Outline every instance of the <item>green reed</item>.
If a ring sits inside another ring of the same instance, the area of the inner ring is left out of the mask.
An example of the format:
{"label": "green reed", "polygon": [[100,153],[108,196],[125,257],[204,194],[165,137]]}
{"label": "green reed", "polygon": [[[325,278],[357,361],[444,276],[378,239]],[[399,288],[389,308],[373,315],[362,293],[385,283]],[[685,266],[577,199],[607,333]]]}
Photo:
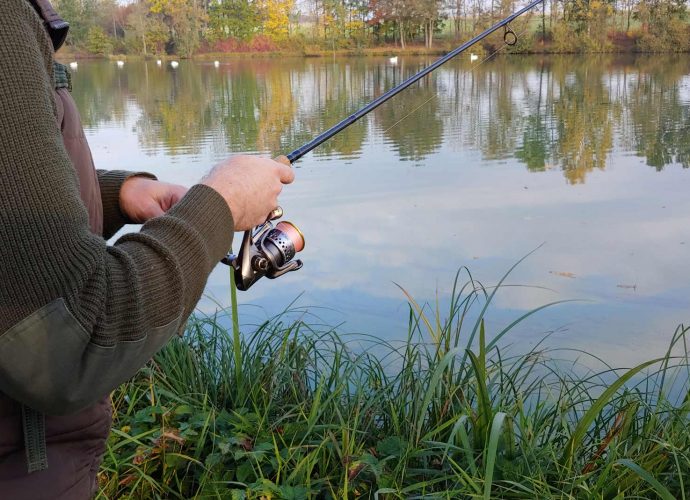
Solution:
{"label": "green reed", "polygon": [[113,393],[115,420],[100,476],[102,498],[487,498],[686,498],[690,493],[690,377],[685,326],[673,333],[666,356],[626,370],[605,366],[598,373],[571,362],[568,367],[542,345],[520,355],[505,351],[499,341],[535,310],[518,318],[503,330],[487,332],[485,318],[498,287],[487,290],[465,270],[467,282],[461,285],[459,272],[448,309],[418,305],[410,296],[408,339],[399,345],[367,336],[347,336],[284,313],[237,336],[223,326],[229,322],[225,312],[191,318],[184,338],[172,340],[136,378]]}

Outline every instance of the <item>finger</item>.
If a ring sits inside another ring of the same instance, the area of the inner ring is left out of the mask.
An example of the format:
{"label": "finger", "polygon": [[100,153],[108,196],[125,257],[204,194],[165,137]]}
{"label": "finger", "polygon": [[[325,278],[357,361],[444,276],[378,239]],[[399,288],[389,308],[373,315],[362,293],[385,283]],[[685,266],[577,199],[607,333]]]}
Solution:
{"label": "finger", "polygon": [[151,218],[158,217],[164,215],[165,213],[164,207],[161,207],[159,204],[155,203],[151,203],[147,210],[146,211],[146,218],[147,220]]}
{"label": "finger", "polygon": [[285,184],[289,184],[293,182],[295,177],[294,171],[291,167],[280,164],[278,167],[278,173],[281,183]]}
{"label": "finger", "polygon": [[169,209],[170,208],[182,199],[188,190],[188,188],[178,185],[171,185],[169,193],[169,206],[166,208]]}
{"label": "finger", "polygon": [[286,166],[291,167],[291,163],[289,159],[285,155],[281,155],[277,157],[273,160]]}

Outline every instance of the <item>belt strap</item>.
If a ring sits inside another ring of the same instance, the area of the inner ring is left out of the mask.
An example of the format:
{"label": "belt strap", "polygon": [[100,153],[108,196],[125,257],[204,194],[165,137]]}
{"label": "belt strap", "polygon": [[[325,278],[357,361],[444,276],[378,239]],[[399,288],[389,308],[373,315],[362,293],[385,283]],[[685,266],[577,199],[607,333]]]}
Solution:
{"label": "belt strap", "polygon": [[45,421],[44,414],[22,404],[22,420],[25,450],[27,459],[28,473],[40,471],[48,468],[45,432]]}

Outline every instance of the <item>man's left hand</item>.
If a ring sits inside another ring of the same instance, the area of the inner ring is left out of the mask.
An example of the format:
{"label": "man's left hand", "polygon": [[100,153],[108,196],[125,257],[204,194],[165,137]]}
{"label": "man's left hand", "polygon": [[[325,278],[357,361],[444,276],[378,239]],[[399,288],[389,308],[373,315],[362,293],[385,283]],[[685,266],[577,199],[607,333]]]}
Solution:
{"label": "man's left hand", "polygon": [[124,215],[136,223],[142,223],[151,218],[163,215],[184,196],[188,188],[179,185],[162,182],[143,177],[133,176],[125,180],[120,189],[120,208]]}

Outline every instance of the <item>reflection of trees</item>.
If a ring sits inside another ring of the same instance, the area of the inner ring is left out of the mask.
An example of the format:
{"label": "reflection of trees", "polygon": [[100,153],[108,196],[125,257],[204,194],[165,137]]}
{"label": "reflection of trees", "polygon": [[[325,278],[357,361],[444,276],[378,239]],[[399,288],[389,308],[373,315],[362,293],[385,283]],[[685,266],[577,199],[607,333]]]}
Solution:
{"label": "reflection of trees", "polygon": [[104,123],[111,122],[122,124],[124,118],[126,105],[126,98],[129,91],[129,75],[122,71],[114,63],[104,64],[81,64],[78,71],[73,72],[72,79],[74,89],[73,96],[78,107],[85,128],[94,128]]}
{"label": "reflection of trees", "polygon": [[140,141],[146,148],[155,148],[162,145],[172,153],[183,152],[197,152],[203,139],[214,124],[211,119],[210,107],[211,93],[208,83],[208,74],[188,64],[183,64],[176,70],[166,67],[159,68],[148,63],[128,70],[134,74],[140,73],[135,69],[142,69],[146,79],[136,88],[135,97],[142,111],[137,126]]}
{"label": "reflection of trees", "polygon": [[603,84],[603,65],[587,63],[583,58],[579,64],[554,65],[554,76],[560,87],[560,98],[554,103],[553,110],[558,136],[558,161],[569,183],[584,183],[586,174],[595,169],[604,169],[606,165],[606,157],[613,144],[613,119],[610,106],[612,98]]}
{"label": "reflection of trees", "polygon": [[399,95],[384,105],[375,110],[375,122],[382,130],[385,137],[392,142],[401,159],[406,160],[421,161],[428,155],[439,149],[443,141],[444,125],[439,112],[439,101],[436,97],[438,90],[432,81],[427,78],[422,80],[419,84],[408,89],[405,95]]}
{"label": "reflection of trees", "polygon": [[522,116],[512,99],[514,87],[516,83],[516,72],[499,70],[501,71],[492,70],[485,73],[488,108],[487,113],[491,118],[486,121],[482,136],[481,149],[487,159],[498,159],[511,157],[515,149],[516,133],[519,129]]}
{"label": "reflection of trees", "polygon": [[284,131],[290,128],[296,107],[296,103],[291,86],[290,73],[268,69],[263,75],[266,87],[266,91],[260,104],[259,112],[257,149],[279,153],[283,151],[282,139]]}
{"label": "reflection of trees", "polygon": [[[522,57],[498,58],[472,69],[465,60],[457,60],[377,109],[372,115],[320,146],[315,155],[357,158],[367,137],[382,134],[403,159],[419,161],[440,148],[443,141],[451,148],[478,149],[486,160],[514,157],[533,172],[560,167],[569,183],[582,183],[592,169],[603,169],[614,141],[646,158],[648,165],[660,170],[672,162],[690,166],[690,107],[681,81],[690,71],[690,62],[683,58],[653,56],[634,58]],[[195,152],[209,144],[221,155],[231,151],[256,151],[274,154],[291,151],[422,68],[429,60],[402,58],[396,67],[383,59],[271,59],[232,61],[215,68],[210,64],[185,61],[176,70],[153,63],[127,63],[122,70],[110,62],[84,63],[74,75],[75,96],[87,129],[106,123],[135,123],[140,143],[147,149],[163,148],[172,154]]]}
{"label": "reflection of trees", "polygon": [[646,157],[646,163],[659,171],[670,163],[680,163],[684,169],[690,167],[690,109],[686,96],[684,100],[681,94],[681,80],[690,70],[687,58],[673,58],[645,57],[638,59],[639,76],[629,82],[626,89],[628,98],[626,106],[631,118],[633,145],[638,155]]}
{"label": "reflection of trees", "polygon": [[[296,91],[299,95],[299,104],[289,139],[290,149],[305,143],[351,114],[370,100],[372,96],[371,82],[373,73],[366,61],[359,59],[333,63],[325,61],[313,61],[302,74],[297,75]],[[321,145],[313,154],[320,156],[331,156],[335,155],[350,158],[358,156],[368,133],[368,120],[362,120]]]}
{"label": "reflection of trees", "polygon": [[542,102],[542,97],[544,93],[544,78],[545,68],[542,61],[539,74],[539,86],[537,92],[536,112],[527,117],[524,127],[522,143],[516,150],[515,157],[524,162],[530,171],[544,171],[549,153],[549,131],[544,120],[544,114]]}
{"label": "reflection of trees", "polygon": [[214,90],[212,108],[214,122],[219,125],[228,147],[231,151],[242,152],[255,150],[258,141],[259,129],[257,116],[265,89],[251,71],[244,66],[228,74],[224,72],[220,73],[213,80]]}

